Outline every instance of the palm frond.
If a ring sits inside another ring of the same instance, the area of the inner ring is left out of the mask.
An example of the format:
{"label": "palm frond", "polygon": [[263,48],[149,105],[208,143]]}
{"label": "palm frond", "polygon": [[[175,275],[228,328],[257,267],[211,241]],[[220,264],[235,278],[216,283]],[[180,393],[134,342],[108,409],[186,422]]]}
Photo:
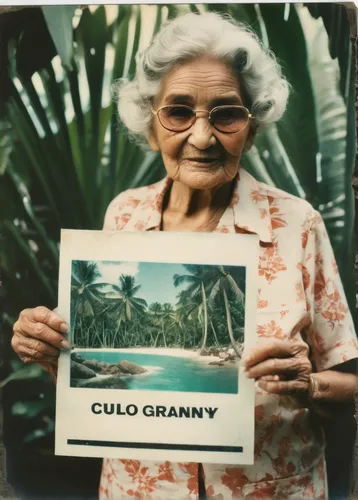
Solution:
{"label": "palm frond", "polygon": [[230,291],[234,294],[235,297],[241,301],[243,301],[245,297],[244,293],[243,292],[239,287],[233,277],[229,274],[226,277],[227,282],[229,286]]}

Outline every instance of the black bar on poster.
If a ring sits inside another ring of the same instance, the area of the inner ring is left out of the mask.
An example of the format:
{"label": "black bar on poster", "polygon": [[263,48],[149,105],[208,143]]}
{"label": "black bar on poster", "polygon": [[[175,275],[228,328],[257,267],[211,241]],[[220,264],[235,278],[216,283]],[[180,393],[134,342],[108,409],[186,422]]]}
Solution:
{"label": "black bar on poster", "polygon": [[184,444],[160,443],[123,442],[94,440],[72,439],[68,439],[67,442],[68,445],[101,446],[106,447],[131,448],[143,449],[166,450],[196,451],[223,452],[230,452],[243,453],[243,446],[220,446],[206,445]]}

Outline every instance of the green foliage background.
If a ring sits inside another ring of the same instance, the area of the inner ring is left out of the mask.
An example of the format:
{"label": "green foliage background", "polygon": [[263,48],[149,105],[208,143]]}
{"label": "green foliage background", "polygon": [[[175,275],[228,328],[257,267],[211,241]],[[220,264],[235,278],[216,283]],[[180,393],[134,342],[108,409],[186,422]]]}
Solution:
{"label": "green foliage background", "polygon": [[[0,22],[0,36],[8,61],[9,78],[1,101],[0,140],[0,227],[1,311],[5,334],[10,338],[12,324],[21,309],[41,304],[52,308],[56,306],[58,267],[58,248],[60,228],[101,229],[105,208],[112,198],[122,190],[155,182],[165,174],[158,154],[144,152],[128,140],[124,128],[118,121],[109,86],[116,78],[135,74],[134,57],[143,40],[158,30],[162,22],[183,12],[213,10],[230,13],[235,19],[248,23],[264,42],[277,56],[292,87],[288,109],[281,121],[263,131],[257,138],[254,149],[243,158],[243,165],[257,178],[310,201],[322,214],[327,227],[352,311],[355,305],[353,230],[354,213],[351,183],[356,148],[352,51],[345,8],[334,4],[310,4],[306,7],[292,4],[211,4],[152,7],[150,23],[148,7],[126,5],[80,9],[75,6],[50,6],[2,15]],[[53,400],[46,375],[35,366],[20,367],[14,360],[12,370],[2,384],[18,390],[18,396],[7,399],[16,430],[11,434],[12,446],[26,452],[28,446],[37,453],[43,453],[43,441],[53,430]],[[26,380],[32,389],[25,396],[17,380]]]}
{"label": "green foliage background", "polygon": [[[110,84],[119,77],[133,75],[135,68],[134,59],[143,31],[149,32],[147,13],[138,6],[119,6],[109,22],[105,7],[77,11],[74,6],[62,7],[43,7],[41,53],[34,44],[29,49],[30,28],[26,27],[17,41],[9,43],[11,66],[10,96],[2,126],[0,149],[0,207],[3,219],[1,228],[3,241],[0,252],[0,262],[9,295],[16,296],[16,307],[6,312],[12,317],[22,305],[41,304],[56,305],[59,227],[101,229],[105,210],[110,200],[122,190],[156,181],[164,175],[161,159],[157,154],[145,153],[128,140],[110,98]],[[353,223],[353,202],[351,179],[354,162],[355,142],[353,81],[351,75],[351,43],[335,45],[331,41],[331,54],[338,57],[339,65],[330,59],[328,48],[329,39],[323,26],[316,28],[313,40],[308,37],[307,24],[295,5],[234,5],[212,5],[197,8],[225,11],[250,25],[277,56],[292,87],[292,92],[287,112],[279,123],[264,130],[257,138],[255,148],[245,156],[243,163],[256,177],[310,201],[323,215],[337,258],[339,267],[351,304],[353,300],[350,245]],[[153,31],[157,30],[163,20],[197,7],[169,5],[157,8]],[[340,32],[349,37],[348,26],[340,14]],[[72,32],[72,16],[76,16],[76,29]],[[60,54],[64,68],[53,57]]]}

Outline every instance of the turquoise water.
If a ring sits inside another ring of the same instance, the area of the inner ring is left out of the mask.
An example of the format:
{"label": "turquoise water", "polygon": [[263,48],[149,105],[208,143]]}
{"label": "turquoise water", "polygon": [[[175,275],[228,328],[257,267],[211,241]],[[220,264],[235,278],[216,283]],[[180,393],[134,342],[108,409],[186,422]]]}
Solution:
{"label": "turquoise water", "polygon": [[218,393],[234,394],[238,393],[238,369],[234,366],[212,366],[186,358],[162,355],[143,354],[119,352],[103,352],[99,351],[87,352],[78,352],[83,358],[112,363],[117,363],[124,359],[149,369],[149,374],[137,376],[123,377],[128,389],[147,390],[187,392]]}

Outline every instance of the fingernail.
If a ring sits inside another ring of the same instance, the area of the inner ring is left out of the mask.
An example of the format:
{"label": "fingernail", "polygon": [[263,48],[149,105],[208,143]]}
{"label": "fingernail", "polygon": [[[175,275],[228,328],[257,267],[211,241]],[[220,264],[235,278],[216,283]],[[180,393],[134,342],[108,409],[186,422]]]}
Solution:
{"label": "fingernail", "polygon": [[66,350],[70,348],[70,345],[68,341],[66,340],[62,340],[61,343],[61,349]]}
{"label": "fingernail", "polygon": [[60,328],[61,331],[65,333],[68,333],[69,329],[68,325],[65,323],[61,323]]}

